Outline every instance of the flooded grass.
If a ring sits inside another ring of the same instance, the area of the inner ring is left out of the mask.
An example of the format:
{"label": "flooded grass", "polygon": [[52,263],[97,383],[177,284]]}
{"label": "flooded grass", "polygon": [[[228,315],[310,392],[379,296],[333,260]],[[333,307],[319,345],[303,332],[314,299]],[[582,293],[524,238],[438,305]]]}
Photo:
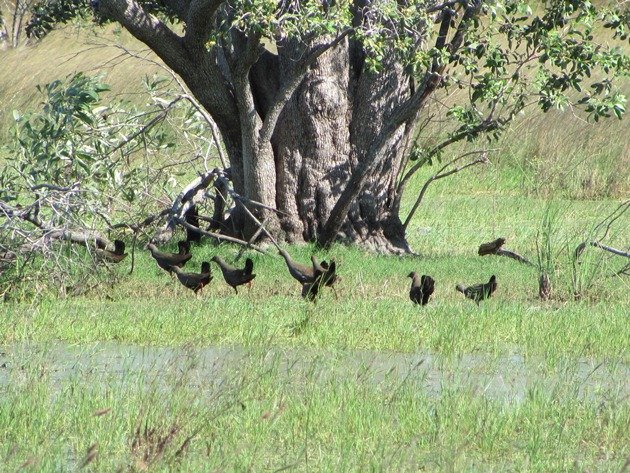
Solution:
{"label": "flooded grass", "polygon": [[[492,369],[487,357],[457,361],[344,352],[312,353],[232,350],[150,349],[110,345],[86,347],[22,347],[4,356],[10,373],[2,378],[3,401],[0,405],[0,459],[9,471],[26,464],[33,471],[69,471],[84,465],[95,471],[242,470],[344,471],[373,470],[400,471],[488,471],[620,471],[628,454],[629,392],[627,366],[559,367],[551,372],[522,360],[496,359]],[[492,387],[480,392],[486,380],[472,371],[493,372],[495,377],[508,377],[517,365],[528,385],[513,397],[497,396]],[[592,396],[581,396],[575,388],[593,388]],[[615,388],[618,377],[627,381]]]}

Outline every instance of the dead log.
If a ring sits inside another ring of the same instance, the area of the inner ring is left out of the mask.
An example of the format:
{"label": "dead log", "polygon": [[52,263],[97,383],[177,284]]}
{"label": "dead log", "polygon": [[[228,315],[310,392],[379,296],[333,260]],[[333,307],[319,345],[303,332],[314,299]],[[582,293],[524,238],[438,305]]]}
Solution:
{"label": "dead log", "polygon": [[513,251],[501,248],[506,243],[506,238],[497,238],[496,240],[479,245],[478,254],[482,256],[487,255],[491,255],[504,256],[515,260],[521,263],[526,265],[535,266],[534,264],[524,257]]}
{"label": "dead log", "polygon": [[481,244],[478,250],[478,253],[480,256],[492,254],[496,254],[498,250],[502,247],[505,242],[505,238],[499,238],[491,242]]}

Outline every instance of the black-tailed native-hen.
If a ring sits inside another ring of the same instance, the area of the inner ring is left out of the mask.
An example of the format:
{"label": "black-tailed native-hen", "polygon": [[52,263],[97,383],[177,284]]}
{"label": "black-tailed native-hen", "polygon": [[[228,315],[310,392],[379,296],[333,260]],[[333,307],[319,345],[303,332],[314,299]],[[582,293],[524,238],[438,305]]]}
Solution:
{"label": "black-tailed native-hen", "polygon": [[185,241],[178,241],[179,253],[168,253],[160,251],[158,249],[154,244],[150,243],[147,246],[152,256],[156,261],[159,267],[168,272],[169,274],[173,272],[173,267],[182,267],[192,258],[192,254],[190,252],[190,244]]}
{"label": "black-tailed native-hen", "polygon": [[431,276],[425,275],[419,276],[417,272],[412,272],[407,275],[412,279],[409,295],[411,301],[416,304],[426,305],[428,302],[430,297],[433,293],[435,288],[435,281]]}
{"label": "black-tailed native-hen", "polygon": [[456,286],[456,290],[463,293],[466,297],[474,301],[479,305],[479,302],[488,298],[496,291],[497,287],[496,276],[492,275],[488,282],[467,287],[461,284]]}
{"label": "black-tailed native-hen", "polygon": [[218,256],[214,256],[212,259],[221,269],[225,282],[229,285],[238,293],[237,287],[246,284],[251,288],[251,282],[256,276],[253,272],[253,262],[250,258],[246,258],[245,267],[242,269],[234,267],[228,264]]}
{"label": "black-tailed native-hen", "polygon": [[113,251],[105,249],[97,249],[96,252],[97,258],[103,261],[114,263],[118,263],[124,259],[128,255],[125,252],[125,243],[120,240],[115,240],[114,243],[115,247]]}
{"label": "black-tailed native-hen", "polygon": [[339,279],[339,277],[336,272],[336,264],[335,260],[331,260],[330,264],[325,261],[318,262],[314,254],[311,258],[312,266],[315,274],[321,274],[321,280],[320,285],[324,285],[332,288],[335,293],[335,297],[337,294],[334,285]]}
{"label": "black-tailed native-hen", "polygon": [[173,272],[175,272],[177,278],[182,285],[192,290],[196,294],[202,290],[204,286],[208,285],[213,278],[211,271],[210,264],[207,262],[203,262],[201,266],[201,273],[191,273],[182,271],[179,267],[175,266],[172,267]]}
{"label": "black-tailed native-hen", "polygon": [[313,266],[305,265],[299,263],[293,260],[290,256],[287,251],[283,249],[279,249],[278,252],[284,259],[290,274],[296,280],[303,285],[308,283],[312,284],[314,281],[316,276]]}

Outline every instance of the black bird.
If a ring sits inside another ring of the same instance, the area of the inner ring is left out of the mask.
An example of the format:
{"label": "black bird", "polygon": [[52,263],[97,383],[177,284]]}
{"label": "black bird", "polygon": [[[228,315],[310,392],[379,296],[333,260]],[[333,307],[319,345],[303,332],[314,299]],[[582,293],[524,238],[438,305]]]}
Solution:
{"label": "black bird", "polygon": [[478,254],[481,256],[486,255],[496,254],[506,242],[505,238],[499,238],[493,241],[481,244],[478,250]]}
{"label": "black bird", "polygon": [[303,284],[302,289],[301,296],[305,299],[310,301],[314,301],[318,295],[320,286],[319,282],[321,281],[319,279],[311,283],[309,282]]}
{"label": "black bird", "polygon": [[479,284],[467,287],[461,284],[456,286],[456,290],[463,293],[466,297],[475,301],[478,305],[481,300],[489,298],[495,292],[497,288],[496,276],[492,275],[488,282],[484,284]]}
{"label": "black bird", "polygon": [[224,261],[218,256],[213,256],[212,261],[218,264],[221,270],[225,281],[229,285],[238,293],[237,286],[246,284],[251,288],[251,282],[256,276],[253,272],[253,261],[249,258],[246,259],[245,266],[243,269],[233,267]]}
{"label": "black bird", "polygon": [[[198,211],[196,205],[192,205],[186,212],[184,216],[187,223],[199,229],[200,224]],[[195,242],[200,243],[202,235],[197,229],[193,229],[186,227],[186,242]]]}
{"label": "black bird", "polygon": [[317,273],[322,274],[322,279],[321,284],[334,289],[333,284],[338,281],[339,277],[336,273],[336,264],[335,260],[331,260],[330,264],[323,260],[320,264],[314,255],[310,257],[312,262],[314,272]]}
{"label": "black bird", "polygon": [[201,274],[184,272],[178,266],[172,266],[172,269],[175,273],[180,283],[184,286],[194,291],[195,295],[214,278],[212,277],[210,265],[208,262],[203,262],[201,266]]}
{"label": "black bird", "polygon": [[283,257],[288,268],[291,276],[303,285],[306,284],[312,284],[315,280],[316,276],[314,267],[305,265],[295,262],[285,250],[279,248],[279,254]]}
{"label": "black bird", "polygon": [[179,253],[168,253],[159,251],[154,244],[150,243],[147,246],[152,256],[156,261],[159,267],[172,274],[173,266],[181,268],[192,258],[192,254],[190,252],[190,246],[188,242],[182,241],[178,241]]}
{"label": "black bird", "polygon": [[125,252],[125,243],[119,239],[114,241],[115,248],[113,251],[105,249],[96,249],[96,254],[99,259],[103,261],[114,263],[118,263],[124,259],[128,255]]}
{"label": "black bird", "polygon": [[416,304],[426,305],[434,291],[435,285],[435,281],[431,276],[423,275],[420,278],[416,272],[412,272],[407,275],[412,279],[409,295],[411,301]]}

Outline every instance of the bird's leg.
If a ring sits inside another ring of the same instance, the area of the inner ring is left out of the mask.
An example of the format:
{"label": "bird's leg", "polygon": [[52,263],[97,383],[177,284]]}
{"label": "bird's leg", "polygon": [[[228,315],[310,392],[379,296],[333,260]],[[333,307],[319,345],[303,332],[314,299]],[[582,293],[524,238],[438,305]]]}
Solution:
{"label": "bird's leg", "polygon": [[234,289],[236,294],[238,294],[238,291],[236,286],[233,286],[233,290]]}
{"label": "bird's leg", "polygon": [[335,300],[338,300],[338,294],[335,287],[333,286],[331,286],[331,290],[332,289],[334,294]]}

